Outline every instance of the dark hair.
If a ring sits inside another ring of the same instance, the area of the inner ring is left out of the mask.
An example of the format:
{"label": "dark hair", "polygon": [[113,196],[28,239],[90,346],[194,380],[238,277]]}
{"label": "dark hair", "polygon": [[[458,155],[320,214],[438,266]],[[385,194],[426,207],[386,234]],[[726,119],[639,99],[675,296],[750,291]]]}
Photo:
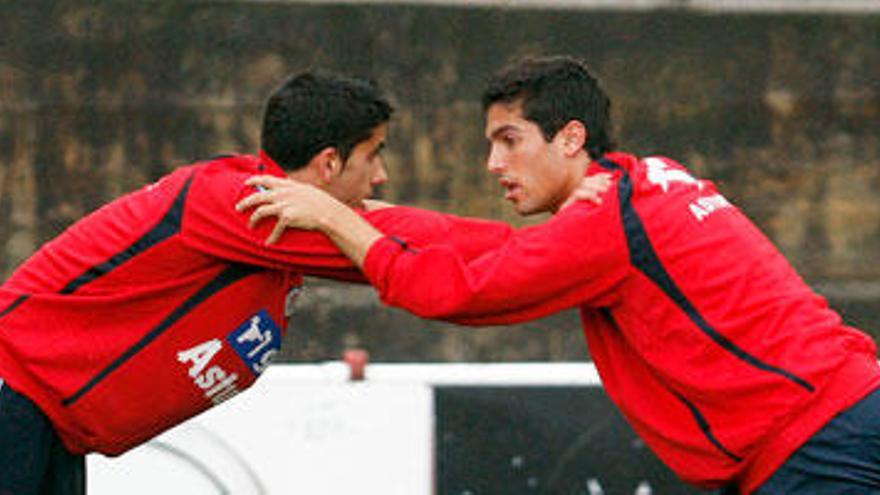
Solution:
{"label": "dark hair", "polygon": [[582,61],[566,56],[548,56],[523,58],[510,63],[491,76],[482,97],[483,110],[496,103],[512,103],[521,102],[523,117],[539,126],[548,143],[563,126],[573,119],[584,124],[589,134],[584,147],[593,159],[597,159],[614,148],[611,130],[610,110],[611,101]]}
{"label": "dark hair", "polygon": [[318,152],[327,147],[336,147],[344,161],[357,144],[369,138],[375,127],[388,121],[394,109],[373,82],[344,76],[324,71],[309,71],[291,77],[269,97],[262,122],[261,148],[286,171],[304,167]]}

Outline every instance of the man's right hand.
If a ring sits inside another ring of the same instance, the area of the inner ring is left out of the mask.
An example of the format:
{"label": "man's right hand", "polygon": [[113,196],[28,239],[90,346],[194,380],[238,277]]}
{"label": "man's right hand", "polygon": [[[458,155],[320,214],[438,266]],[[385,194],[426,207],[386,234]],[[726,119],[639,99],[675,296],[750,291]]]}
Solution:
{"label": "man's right hand", "polygon": [[609,173],[600,173],[584,177],[580,184],[570,196],[569,196],[559,209],[562,210],[578,201],[589,201],[598,205],[602,205],[602,195],[609,190],[612,185],[612,175]]}
{"label": "man's right hand", "polygon": [[286,228],[296,228],[322,231],[358,266],[362,268],[368,249],[384,235],[374,228],[353,210],[325,192],[313,186],[272,176],[254,176],[246,181],[247,185],[262,186],[262,190],[258,191],[243,199],[235,207],[239,211],[255,208],[250,218],[251,226],[268,217],[277,217],[278,221],[266,242],[270,244],[277,242]]}
{"label": "man's right hand", "polygon": [[257,187],[259,190],[241,200],[236,206],[236,210],[243,211],[254,208],[249,220],[252,227],[268,217],[277,217],[278,221],[267,241],[268,245],[277,242],[286,228],[296,228],[310,230],[321,230],[327,216],[342,208],[348,209],[346,206],[322,190],[307,184],[272,176],[255,176],[247,179],[246,184]]}

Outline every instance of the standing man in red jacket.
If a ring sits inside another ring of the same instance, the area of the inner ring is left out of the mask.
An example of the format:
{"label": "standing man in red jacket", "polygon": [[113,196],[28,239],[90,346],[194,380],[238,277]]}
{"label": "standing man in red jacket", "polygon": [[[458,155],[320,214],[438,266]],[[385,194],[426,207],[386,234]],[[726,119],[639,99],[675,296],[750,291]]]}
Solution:
{"label": "standing man in red jacket", "polygon": [[264,243],[268,230],[250,230],[247,217],[233,206],[256,189],[244,182],[255,173],[296,179],[324,190],[384,230],[421,242],[447,242],[475,254],[505,240],[512,230],[502,223],[463,219],[399,206],[364,212],[363,201],[387,178],[381,153],[392,107],[373,84],[328,73],[305,73],[289,79],[266,103],[260,156],[241,155],[218,158],[179,168],[157,182],[118,199],[92,213],[43,246],[0,287],[0,495],[69,495],[85,493],[84,453],[121,454],[182,421],[224,401],[253,384],[277,352],[305,274],[360,282],[362,275],[322,234],[298,232],[271,246]]}
{"label": "standing man in red jacket", "polygon": [[[808,287],[766,237],[708,181],[698,179],[678,163],[663,157],[642,158],[612,150],[608,98],[582,62],[563,57],[525,59],[498,72],[482,97],[487,117],[486,136],[491,145],[488,164],[519,214],[553,212],[553,218],[542,225],[521,229],[478,257],[469,259],[454,247],[425,244],[413,239],[389,237],[319,190],[270,178],[255,178],[250,182],[275,189],[254,194],[238,205],[241,209],[257,206],[251,221],[280,214],[288,226],[322,230],[362,268],[385,302],[423,316],[468,324],[498,324],[534,319],[567,308],[580,307],[586,339],[607,393],[650,447],[683,479],[704,487],[723,487],[732,492],[770,494],[880,493],[880,374],[873,340],[847,325]],[[583,176],[611,172],[615,184],[601,205],[582,203],[566,206],[566,200]]]}

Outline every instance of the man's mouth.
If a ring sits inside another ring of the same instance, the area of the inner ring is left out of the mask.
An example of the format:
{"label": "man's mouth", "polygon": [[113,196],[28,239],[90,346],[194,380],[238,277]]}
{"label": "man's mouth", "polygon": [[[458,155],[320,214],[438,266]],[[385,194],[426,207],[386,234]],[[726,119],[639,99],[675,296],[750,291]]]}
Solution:
{"label": "man's mouth", "polygon": [[518,183],[511,179],[503,177],[499,179],[499,184],[506,190],[504,198],[507,200],[514,200],[515,198],[521,190],[521,187]]}

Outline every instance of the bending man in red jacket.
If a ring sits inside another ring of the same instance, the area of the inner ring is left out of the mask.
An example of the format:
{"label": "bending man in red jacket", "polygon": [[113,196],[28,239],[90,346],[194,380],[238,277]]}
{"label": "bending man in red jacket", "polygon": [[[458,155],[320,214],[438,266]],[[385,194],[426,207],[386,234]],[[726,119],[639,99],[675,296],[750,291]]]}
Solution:
{"label": "bending man in red jacket", "polygon": [[[516,231],[480,256],[469,258],[452,246],[436,246],[413,239],[389,237],[318,190],[268,178],[251,179],[274,190],[254,194],[239,205],[242,209],[257,205],[251,221],[282,214],[285,225],[324,231],[360,266],[385,302],[427,317],[467,324],[509,323],[541,317],[565,308],[580,307],[587,342],[608,394],[651,448],[682,478],[698,485],[758,494],[880,493],[880,374],[873,340],[847,325],[801,279],[768,240],[707,181],[697,179],[678,163],[663,157],[640,158],[611,150],[608,98],[582,63],[566,57],[527,59],[496,73],[482,99],[487,113],[486,135],[491,145],[488,166],[519,213],[554,212],[554,217],[544,224]],[[611,171],[615,184],[601,205],[581,203],[565,207],[565,200],[583,176]]]}
{"label": "bending man in red jacket", "polygon": [[[0,495],[67,495],[85,492],[83,453],[119,454],[251,386],[277,351],[304,274],[359,281],[363,275],[323,235],[300,231],[269,247],[262,241],[269,232],[249,229],[247,216],[234,210],[235,203],[255,190],[244,181],[256,173],[292,178],[315,185],[347,205],[360,208],[374,186],[387,180],[381,153],[392,108],[374,85],[326,73],[305,73],[289,80],[267,101],[260,156],[244,155],[213,159],[177,169],[155,183],[112,202],[76,223],[25,261],[0,288]],[[512,230],[502,223],[463,219],[397,206],[359,214],[381,229],[420,242],[447,242],[473,255],[504,240]]]}

